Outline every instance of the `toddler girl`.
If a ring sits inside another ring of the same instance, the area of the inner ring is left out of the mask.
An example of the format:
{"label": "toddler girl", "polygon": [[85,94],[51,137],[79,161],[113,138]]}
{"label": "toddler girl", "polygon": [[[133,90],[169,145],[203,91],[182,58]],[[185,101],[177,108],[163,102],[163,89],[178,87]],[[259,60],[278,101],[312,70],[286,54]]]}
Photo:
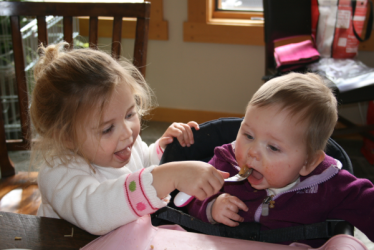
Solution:
{"label": "toddler girl", "polygon": [[[348,221],[366,234],[370,239],[374,241],[374,188],[372,183],[365,179],[358,179],[347,171],[341,169],[342,165],[339,161],[325,154],[324,149],[337,121],[337,101],[332,93],[319,76],[311,73],[307,74],[291,73],[266,82],[254,95],[247,106],[245,117],[237,135],[236,141],[215,148],[214,156],[209,163],[218,169],[234,175],[239,173],[235,166],[252,168],[252,173],[245,181],[238,183],[226,183],[219,193],[203,201],[195,200],[189,206],[189,213],[207,222],[224,224],[233,227],[242,222],[260,222],[263,230],[281,228],[322,222],[328,219],[339,219]],[[322,245],[320,241],[306,242],[314,247]]]}
{"label": "toddler girl", "polygon": [[169,193],[175,189],[184,190],[203,200],[218,191],[224,183],[221,173],[208,164],[200,162],[177,162],[158,166],[164,148],[176,137],[183,146],[189,146],[194,142],[191,127],[199,128],[195,122],[172,124],[158,141],[148,147],[140,138],[140,118],[147,113],[152,106],[152,91],[140,73],[132,64],[125,61],[118,62],[105,53],[97,50],[87,49],[66,50],[67,42],[40,48],[41,56],[34,70],[35,82],[30,109],[31,120],[37,135],[32,146],[32,159],[41,165],[38,178],[38,183],[42,199],[37,215],[64,219],[93,234],[101,235],[165,206],[169,199]]}

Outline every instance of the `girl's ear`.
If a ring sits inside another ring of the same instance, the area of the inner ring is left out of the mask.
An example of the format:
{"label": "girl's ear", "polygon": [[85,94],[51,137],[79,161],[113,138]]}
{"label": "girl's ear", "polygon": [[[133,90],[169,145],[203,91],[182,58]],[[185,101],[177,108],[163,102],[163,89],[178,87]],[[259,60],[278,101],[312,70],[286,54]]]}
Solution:
{"label": "girl's ear", "polygon": [[309,174],[324,160],[325,156],[325,154],[323,150],[318,150],[311,159],[308,159],[304,166],[301,169],[299,173],[301,176],[305,176]]}

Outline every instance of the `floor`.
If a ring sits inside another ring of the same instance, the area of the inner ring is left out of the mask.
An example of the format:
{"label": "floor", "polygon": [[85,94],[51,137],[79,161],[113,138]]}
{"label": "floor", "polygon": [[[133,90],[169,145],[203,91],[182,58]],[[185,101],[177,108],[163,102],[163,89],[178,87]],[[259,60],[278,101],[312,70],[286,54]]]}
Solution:
{"label": "floor", "polygon": [[[368,161],[361,155],[360,149],[363,143],[362,140],[356,138],[352,139],[340,138],[334,138],[345,150],[348,154],[354,167],[355,175],[360,178],[366,178],[370,180],[374,183],[374,166],[368,163]],[[143,125],[144,128],[141,133],[142,140],[149,144],[157,140],[163,133],[170,124],[171,123],[157,122],[145,122]],[[29,168],[29,163],[30,151],[15,151],[13,152],[9,152],[9,156],[15,164],[16,172],[28,172]],[[369,240],[366,236],[356,229],[355,232],[355,237],[359,238],[366,245],[369,250],[374,250],[374,243]],[[2,193],[0,192],[0,211],[6,211],[16,209],[9,204],[9,197],[5,201]],[[22,192],[31,192],[37,203],[40,202],[40,198],[34,193],[30,191],[25,190]],[[21,213],[25,212],[24,208],[18,208],[17,212]],[[0,187],[0,191],[4,189]],[[28,189],[29,185],[27,185]]]}

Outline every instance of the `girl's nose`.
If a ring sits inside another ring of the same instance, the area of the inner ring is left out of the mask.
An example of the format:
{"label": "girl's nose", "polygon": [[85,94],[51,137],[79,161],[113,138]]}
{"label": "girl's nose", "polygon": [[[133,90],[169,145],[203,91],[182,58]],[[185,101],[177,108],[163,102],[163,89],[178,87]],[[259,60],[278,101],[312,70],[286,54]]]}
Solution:
{"label": "girl's nose", "polygon": [[132,131],[129,125],[124,121],[123,124],[121,131],[120,140],[125,140],[132,136]]}

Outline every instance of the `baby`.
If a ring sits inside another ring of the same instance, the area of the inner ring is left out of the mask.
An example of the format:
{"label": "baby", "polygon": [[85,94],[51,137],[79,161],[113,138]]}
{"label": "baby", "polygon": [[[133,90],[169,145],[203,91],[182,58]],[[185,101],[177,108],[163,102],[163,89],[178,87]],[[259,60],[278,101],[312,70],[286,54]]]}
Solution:
{"label": "baby", "polygon": [[[359,179],[343,169],[340,162],[324,153],[327,142],[332,133],[337,120],[337,102],[332,92],[317,75],[311,73],[305,74],[291,73],[266,82],[254,95],[247,106],[244,119],[234,142],[215,148],[214,156],[209,163],[222,171],[229,172],[231,176],[238,173],[236,166],[252,168],[252,173],[245,181],[237,183],[226,183],[219,193],[203,201],[195,199],[188,207],[190,214],[206,222],[219,223],[234,227],[241,222],[260,222],[263,230],[295,226],[320,222],[330,219],[340,219],[348,221],[366,234],[370,239],[374,241],[374,231],[372,227],[374,220],[374,188],[372,183],[365,179]],[[308,244],[316,247],[324,242],[309,242]]]}

